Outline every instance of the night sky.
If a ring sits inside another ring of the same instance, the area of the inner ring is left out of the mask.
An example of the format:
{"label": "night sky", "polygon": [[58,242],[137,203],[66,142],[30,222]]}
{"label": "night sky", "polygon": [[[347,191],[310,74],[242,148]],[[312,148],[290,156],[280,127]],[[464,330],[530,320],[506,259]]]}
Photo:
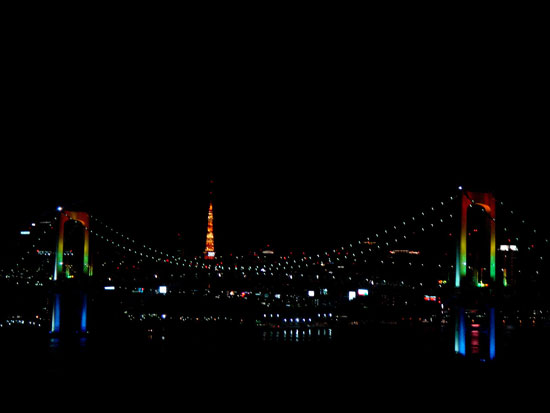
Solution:
{"label": "night sky", "polygon": [[9,34],[3,78],[2,174],[2,243],[9,243],[20,228],[61,203],[68,208],[88,210],[110,224],[153,245],[169,244],[175,233],[182,233],[188,253],[197,254],[203,251],[210,183],[213,177],[216,247],[223,252],[261,248],[268,243],[279,249],[332,245],[368,234],[373,226],[402,219],[456,192],[457,185],[496,192],[498,198],[509,200],[538,222],[545,224],[547,109],[544,98],[548,89],[546,64],[537,50],[537,25],[521,36],[512,31],[500,32],[481,19],[465,27],[454,21],[440,21],[429,26],[401,20],[390,25],[330,24],[326,19],[256,21],[252,23],[186,27],[158,22],[152,29],[141,20],[122,29],[113,23],[80,32],[76,21],[68,32],[51,26],[43,37],[20,27]]}

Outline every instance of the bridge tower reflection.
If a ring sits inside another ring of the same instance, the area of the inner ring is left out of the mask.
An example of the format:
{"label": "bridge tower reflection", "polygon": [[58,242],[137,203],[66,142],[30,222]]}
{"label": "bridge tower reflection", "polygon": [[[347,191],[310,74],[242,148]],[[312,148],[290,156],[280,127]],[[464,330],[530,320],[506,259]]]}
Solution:
{"label": "bridge tower reflection", "polygon": [[496,356],[496,314],[495,307],[503,280],[497,279],[496,262],[496,203],[494,195],[489,192],[474,192],[463,190],[460,199],[460,221],[456,257],[455,296],[453,310],[455,322],[454,347],[455,353],[464,356],[470,356],[493,360]]}

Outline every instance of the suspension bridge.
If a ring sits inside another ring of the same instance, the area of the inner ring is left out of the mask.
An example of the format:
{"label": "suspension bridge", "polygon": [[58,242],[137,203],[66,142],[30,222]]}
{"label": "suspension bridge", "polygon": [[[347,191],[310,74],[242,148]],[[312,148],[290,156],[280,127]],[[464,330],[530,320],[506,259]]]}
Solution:
{"label": "suspension bridge", "polygon": [[[42,308],[24,316],[11,314],[9,306],[4,305],[2,327],[22,324],[40,326],[55,335],[65,333],[85,335],[102,327],[99,322],[90,328],[99,295],[118,294],[143,297],[148,296],[169,298],[184,305],[171,313],[154,310],[146,313],[127,308],[123,311],[127,320],[173,319],[181,322],[243,320],[243,313],[234,313],[234,304],[252,314],[255,325],[268,326],[324,325],[335,321],[358,325],[377,318],[384,321],[433,323],[454,330],[454,353],[467,356],[467,337],[482,334],[486,349],[481,351],[489,360],[496,357],[497,330],[507,323],[547,322],[549,308],[539,305],[548,296],[550,240],[532,224],[490,193],[471,192],[460,188],[458,192],[352,242],[313,251],[292,251],[278,255],[268,248],[243,255],[214,255],[212,238],[210,255],[186,257],[174,248],[157,248],[120,231],[89,211],[69,211],[60,207],[44,219],[30,223],[20,232],[21,252],[12,265],[0,271],[3,285],[45,291]],[[187,303],[200,301],[199,309],[190,309]],[[524,314],[517,311],[518,301]]]}

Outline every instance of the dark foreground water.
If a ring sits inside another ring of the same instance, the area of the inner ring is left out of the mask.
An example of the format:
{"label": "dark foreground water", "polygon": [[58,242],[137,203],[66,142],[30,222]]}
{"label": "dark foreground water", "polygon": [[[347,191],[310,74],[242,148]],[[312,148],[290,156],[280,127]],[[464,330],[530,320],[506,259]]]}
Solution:
{"label": "dark foreground water", "polygon": [[530,403],[547,394],[550,341],[547,330],[515,331],[501,337],[496,361],[484,361],[478,357],[457,358],[450,347],[449,335],[432,329],[377,325],[358,328],[271,329],[249,328],[188,328],[175,331],[147,331],[131,330],[89,335],[85,337],[54,337],[39,331],[5,331],[0,334],[3,386],[1,392],[3,398],[24,394],[35,395],[22,401],[74,402],[86,405],[117,402],[131,406],[157,408],[168,400],[187,405],[198,402],[206,409],[216,406],[239,406],[251,408],[250,402],[259,410],[273,405],[310,407],[313,411],[331,404],[341,409],[345,406],[364,406],[381,399],[387,407],[409,403],[437,407],[444,403],[458,404],[496,402],[519,400]]}

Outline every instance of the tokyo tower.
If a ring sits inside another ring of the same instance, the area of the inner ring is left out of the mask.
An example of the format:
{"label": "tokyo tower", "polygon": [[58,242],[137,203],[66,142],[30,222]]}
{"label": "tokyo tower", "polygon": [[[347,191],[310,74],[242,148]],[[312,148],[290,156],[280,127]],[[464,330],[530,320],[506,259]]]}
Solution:
{"label": "tokyo tower", "polygon": [[[204,259],[214,259],[215,255],[214,244],[213,221],[213,209],[212,200],[210,200],[208,215],[208,220],[206,240],[206,245],[204,253]],[[212,180],[210,183],[213,184]],[[212,195],[212,192],[209,194]]]}

